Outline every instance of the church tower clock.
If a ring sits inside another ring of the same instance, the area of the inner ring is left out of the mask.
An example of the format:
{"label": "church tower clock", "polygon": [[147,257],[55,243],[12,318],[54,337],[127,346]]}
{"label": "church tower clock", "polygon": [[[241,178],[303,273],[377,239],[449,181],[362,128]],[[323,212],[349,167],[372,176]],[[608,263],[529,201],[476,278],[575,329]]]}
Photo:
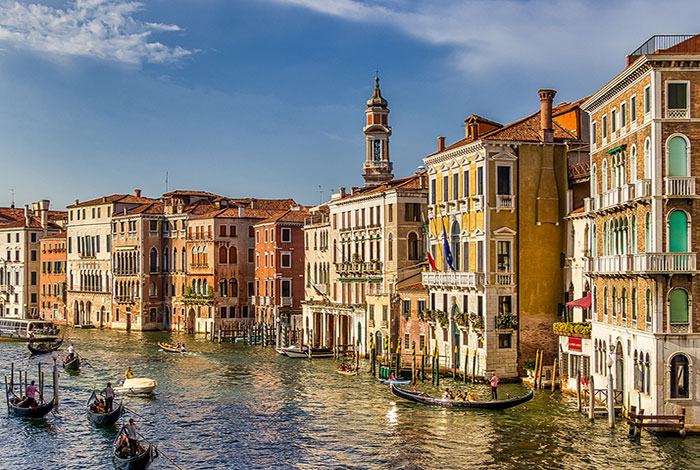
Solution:
{"label": "church tower clock", "polygon": [[391,134],[391,128],[388,124],[388,117],[389,111],[386,100],[381,96],[378,77],[376,77],[373,95],[367,102],[367,107],[365,111],[367,119],[363,131],[366,137],[366,160],[363,166],[363,176],[366,186],[377,184],[393,179],[393,166],[389,158],[389,138]]}

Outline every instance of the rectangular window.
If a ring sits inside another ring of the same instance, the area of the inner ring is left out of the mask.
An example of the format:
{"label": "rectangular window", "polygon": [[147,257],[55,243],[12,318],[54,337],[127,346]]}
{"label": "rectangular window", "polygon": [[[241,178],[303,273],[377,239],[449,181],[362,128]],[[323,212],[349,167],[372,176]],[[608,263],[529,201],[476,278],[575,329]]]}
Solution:
{"label": "rectangular window", "polygon": [[597,122],[593,122],[592,125],[592,129],[591,136],[592,142],[594,145],[597,144]]}
{"label": "rectangular window", "polygon": [[35,233],[31,233],[30,238],[31,242],[35,243],[37,240],[37,234]]}
{"label": "rectangular window", "polygon": [[37,261],[37,251],[35,250],[31,250],[30,255],[30,260],[33,261]]}
{"label": "rectangular window", "polygon": [[402,314],[406,317],[410,316],[411,312],[411,303],[410,299],[403,299],[402,302]]}
{"label": "rectangular window", "polygon": [[688,98],[688,83],[668,83],[667,88],[667,109],[688,109],[688,104],[687,100]]}
{"label": "rectangular window", "polygon": [[253,225],[249,226],[249,237],[251,238],[255,236],[255,230],[253,226],[251,226]]}
{"label": "rectangular window", "polygon": [[255,253],[254,249],[249,249],[248,252],[248,263],[253,263],[255,259]]}
{"label": "rectangular window", "polygon": [[435,204],[437,203],[436,196],[436,178],[435,180],[434,178],[430,180],[430,204]]}
{"label": "rectangular window", "polygon": [[637,108],[636,95],[630,98],[630,122],[636,122],[636,116]]}
{"label": "rectangular window", "polygon": [[410,341],[410,337],[409,333],[405,333],[404,336],[404,346],[403,344],[405,350],[410,350],[411,346]]}
{"label": "rectangular window", "polygon": [[388,204],[387,208],[388,212],[388,222],[393,222],[393,204]]}
{"label": "rectangular window", "polygon": [[477,272],[483,272],[483,241],[477,241],[477,245],[476,250],[477,248],[476,256]]}
{"label": "rectangular window", "polygon": [[422,333],[419,337],[419,351],[423,351],[425,347],[425,335],[423,334]]}
{"label": "rectangular window", "polygon": [[37,285],[37,272],[32,271],[30,274],[30,281],[31,285]]}
{"label": "rectangular window", "polygon": [[511,348],[512,340],[512,334],[510,333],[502,333],[498,335],[498,340],[499,348],[502,349],[507,349]]}
{"label": "rectangular window", "polygon": [[651,109],[651,99],[650,86],[647,86],[644,90],[644,110],[645,114],[646,114],[650,113]]}
{"label": "rectangular window", "polygon": [[242,305],[242,316],[243,318],[247,318],[249,314],[249,309],[248,305],[244,305],[243,307]]}
{"label": "rectangular window", "polygon": [[157,232],[158,230],[158,225],[157,221],[153,220],[152,220],[150,221],[149,222],[149,231],[152,232]]}
{"label": "rectangular window", "polygon": [[370,321],[374,321],[374,305],[372,304],[370,305],[369,306],[369,319]]}
{"label": "rectangular window", "polygon": [[221,306],[220,309],[220,318],[226,318],[227,316],[227,307],[225,306]]}
{"label": "rectangular window", "polygon": [[[227,237],[227,226],[225,225],[221,225],[220,228],[220,237]],[[223,316],[222,314],[222,318],[226,318]]]}
{"label": "rectangular window", "polygon": [[420,204],[416,203],[405,203],[405,221],[412,222],[416,222],[421,220],[420,211]]}
{"label": "rectangular window", "polygon": [[280,259],[282,268],[291,268],[292,261],[292,257],[291,254],[287,253],[282,253]]}
{"label": "rectangular window", "polygon": [[453,185],[452,189],[453,197],[454,200],[459,199],[459,172],[458,174],[457,172],[453,174]]}
{"label": "rectangular window", "polygon": [[497,241],[497,268],[499,272],[511,272],[511,241]]}
{"label": "rectangular window", "polygon": [[617,128],[617,111],[613,109],[611,112],[611,131],[612,133],[616,132]]}
{"label": "rectangular window", "polygon": [[607,122],[608,120],[607,115],[604,115],[602,118],[602,134],[603,138],[607,138],[608,126]]}
{"label": "rectangular window", "polygon": [[281,297],[286,297],[284,298],[290,297],[292,296],[291,285],[291,280],[282,280],[281,283]]}
{"label": "rectangular window", "polygon": [[264,241],[267,243],[269,241],[268,236],[268,229],[264,229]]}
{"label": "rectangular window", "polygon": [[426,301],[423,299],[421,299],[417,301],[417,313],[419,314],[423,313],[426,309]]}
{"label": "rectangular window", "polygon": [[387,305],[383,305],[382,308],[382,320],[383,322],[387,322],[388,320],[388,307]]}
{"label": "rectangular window", "polygon": [[289,228],[282,228],[281,231],[281,241],[284,242],[291,242],[291,229]]}
{"label": "rectangular window", "polygon": [[72,238],[68,237],[68,253],[72,253]]}
{"label": "rectangular window", "polygon": [[462,185],[463,190],[462,191],[463,197],[468,197],[469,195],[469,170],[465,170],[463,173],[463,187]]}
{"label": "rectangular window", "polygon": [[627,103],[623,102],[620,107],[620,127],[623,128],[626,126],[627,122]]}
{"label": "rectangular window", "polygon": [[442,192],[442,201],[447,201],[449,198],[449,178],[446,174],[443,178],[442,185],[443,185]]}
{"label": "rectangular window", "polygon": [[477,195],[483,195],[484,191],[483,176],[483,167],[477,167]]}
{"label": "rectangular window", "polygon": [[511,194],[511,166],[497,166],[497,194],[502,195],[507,195]]}

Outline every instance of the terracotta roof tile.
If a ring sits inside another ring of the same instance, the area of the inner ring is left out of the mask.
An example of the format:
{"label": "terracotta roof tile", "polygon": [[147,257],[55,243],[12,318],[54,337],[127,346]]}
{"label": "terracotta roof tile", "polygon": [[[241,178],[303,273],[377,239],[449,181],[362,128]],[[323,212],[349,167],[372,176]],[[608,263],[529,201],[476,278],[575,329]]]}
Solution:
{"label": "terracotta roof tile", "polygon": [[111,203],[148,203],[156,201],[152,198],[138,197],[132,194],[113,194],[111,195],[102,197],[82,202],[78,202],[78,204],[69,205],[68,208],[82,207],[100,204]]}
{"label": "terracotta roof tile", "polygon": [[43,240],[56,239],[66,239],[67,237],[67,231],[63,231],[58,233],[46,236],[41,238],[42,242]]}
{"label": "terracotta roof tile", "polygon": [[403,291],[425,291],[429,290],[420,282],[416,282],[418,283],[409,284],[404,286],[398,287],[398,289],[396,290]]}
{"label": "terracotta roof tile", "polygon": [[406,189],[419,189],[423,188],[422,177],[428,173],[424,172],[421,172],[407,177],[395,179],[375,185],[357,188],[354,193],[347,195],[339,200],[347,200],[353,198],[370,194],[379,193],[387,190],[403,188]]}

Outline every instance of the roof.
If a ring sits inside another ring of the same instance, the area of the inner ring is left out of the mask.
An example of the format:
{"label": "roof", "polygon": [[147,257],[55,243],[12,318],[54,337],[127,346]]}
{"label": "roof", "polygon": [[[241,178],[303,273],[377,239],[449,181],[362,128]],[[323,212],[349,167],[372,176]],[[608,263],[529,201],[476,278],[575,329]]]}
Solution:
{"label": "roof", "polygon": [[585,208],[586,207],[582,206],[571,211],[570,214],[576,214],[585,213]]}
{"label": "roof", "polygon": [[135,207],[129,208],[114,214],[114,217],[127,216],[131,215],[152,214],[164,214],[164,204],[161,202],[152,202],[145,204],[141,204]]}
{"label": "roof", "polygon": [[213,197],[222,197],[218,195],[210,192],[194,190],[175,190],[173,191],[167,192],[163,194],[163,197],[178,196],[192,196]]}
{"label": "roof", "polygon": [[[354,189],[353,193],[347,195],[340,199],[343,201],[361,196],[364,196],[369,194],[380,193],[384,191],[396,189],[424,189],[424,185],[422,179],[427,173],[425,171],[414,174],[408,177],[391,179],[392,180],[377,184]],[[338,200],[336,200],[331,202],[337,202]]]}
{"label": "roof", "polygon": [[590,173],[590,161],[584,161],[578,163],[572,164],[568,166],[568,173],[569,179],[574,180],[585,178],[589,177]]}
{"label": "roof", "polygon": [[255,225],[260,225],[274,223],[296,223],[303,224],[306,218],[311,217],[311,212],[306,208],[302,208],[298,209],[291,209],[268,218]]}
{"label": "roof", "polygon": [[245,207],[244,209],[243,216],[240,215],[240,207],[229,207],[225,208],[220,208],[192,216],[192,220],[216,218],[237,218],[260,219],[267,219],[277,214],[278,211],[262,209],[252,209]]}
{"label": "roof", "polygon": [[471,115],[465,119],[465,124],[466,122],[475,123],[482,123],[491,125],[496,127],[500,127],[504,126],[502,124],[488,119],[476,114]]}
{"label": "roof", "polygon": [[77,204],[69,205],[68,208],[73,208],[89,206],[100,204],[113,203],[129,203],[134,204],[149,203],[155,200],[151,198],[142,197],[131,194],[113,194],[111,195],[102,197],[82,202],[78,202]]}
{"label": "roof", "polygon": [[46,236],[41,238],[42,242],[44,240],[63,239],[67,239],[67,231],[63,231],[58,233]]}
{"label": "roof", "polygon": [[416,282],[418,283],[409,284],[405,286],[398,287],[397,290],[402,291],[425,291],[429,290],[420,282]]}
{"label": "roof", "polygon": [[[36,217],[32,216],[29,217],[29,221],[28,225],[23,215],[21,219],[11,221],[4,223],[0,223],[0,229],[13,228],[34,228],[39,229],[43,228],[40,219]],[[62,227],[54,223],[55,222],[48,221],[47,228],[51,230],[62,230]]]}

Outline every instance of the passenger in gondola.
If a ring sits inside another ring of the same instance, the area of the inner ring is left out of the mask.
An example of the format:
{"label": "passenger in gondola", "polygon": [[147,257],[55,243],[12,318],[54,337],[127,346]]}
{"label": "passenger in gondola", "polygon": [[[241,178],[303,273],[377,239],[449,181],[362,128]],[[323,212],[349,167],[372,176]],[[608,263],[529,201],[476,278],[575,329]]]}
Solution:
{"label": "passenger in gondola", "polygon": [[34,407],[39,406],[35,398],[38,391],[38,386],[37,388],[33,379],[29,385],[26,390],[26,407]]}
{"label": "passenger in gondola", "polygon": [[139,443],[138,438],[138,434],[137,430],[140,429],[135,423],[134,419],[130,417],[129,422],[125,427],[126,432],[129,446],[132,456],[138,455]]}
{"label": "passenger in gondola", "polygon": [[133,373],[129,365],[125,373],[125,377],[126,379],[130,379],[133,378]]}
{"label": "passenger in gondola", "polygon": [[115,445],[115,451],[120,457],[125,458],[129,456],[130,450],[128,439],[125,434],[121,433],[119,436]]}
{"label": "passenger in gondola", "polygon": [[100,395],[105,397],[105,404],[106,412],[111,412],[113,408],[113,402],[115,395],[115,393],[113,388],[111,382],[108,382],[106,387],[100,392]]}
{"label": "passenger in gondola", "polygon": [[66,362],[71,362],[74,358],[75,352],[73,344],[72,343],[68,346],[67,351],[67,355],[65,363]]}

